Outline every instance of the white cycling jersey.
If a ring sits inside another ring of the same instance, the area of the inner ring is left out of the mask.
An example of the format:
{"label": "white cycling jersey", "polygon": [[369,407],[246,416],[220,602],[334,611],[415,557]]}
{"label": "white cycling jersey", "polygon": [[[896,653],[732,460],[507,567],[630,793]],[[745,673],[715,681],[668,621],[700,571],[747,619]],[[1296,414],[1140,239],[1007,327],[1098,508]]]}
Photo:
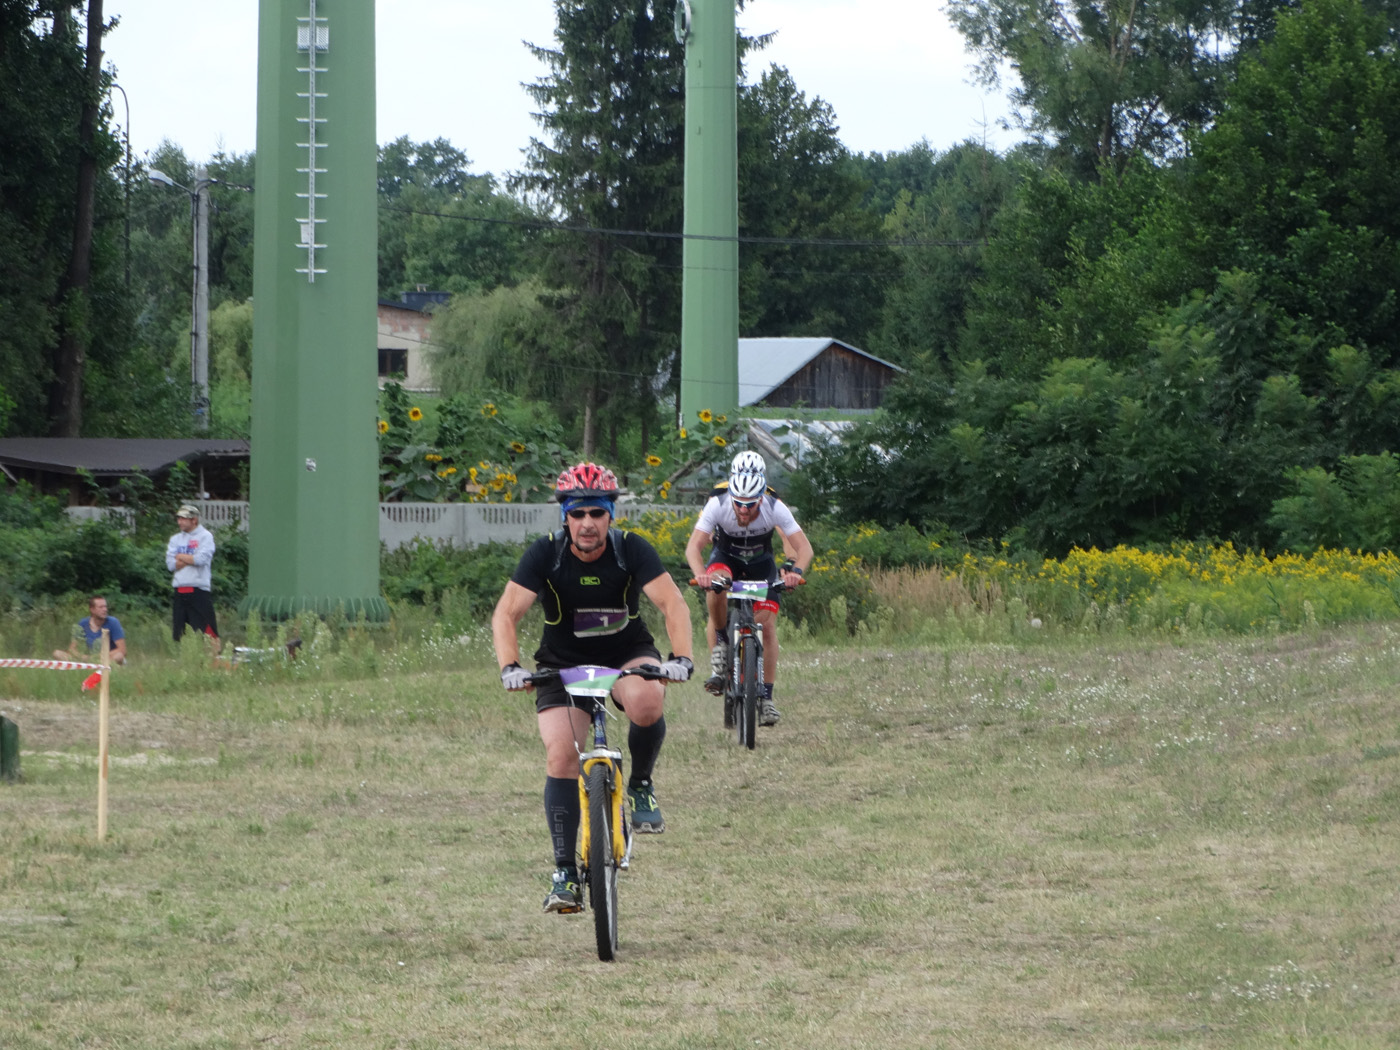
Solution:
{"label": "white cycling jersey", "polygon": [[763,496],[757,515],[748,526],[740,526],[728,492],[710,497],[701,512],[695,526],[698,531],[711,534],[716,555],[735,558],[743,562],[753,561],[772,554],[772,537],[775,529],[783,535],[789,535],[800,530],[795,518],[785,503],[770,494]]}

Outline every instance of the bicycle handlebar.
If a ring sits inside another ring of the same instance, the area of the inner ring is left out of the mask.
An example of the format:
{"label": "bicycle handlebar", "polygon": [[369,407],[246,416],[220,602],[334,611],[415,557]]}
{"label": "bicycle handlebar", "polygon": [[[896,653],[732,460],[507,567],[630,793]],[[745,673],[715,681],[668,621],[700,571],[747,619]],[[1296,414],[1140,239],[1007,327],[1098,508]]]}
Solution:
{"label": "bicycle handlebar", "polygon": [[[728,593],[734,581],[721,576],[717,579],[712,580],[708,587],[703,589],[711,590],[717,593]],[[780,576],[779,578],[765,582],[770,591],[781,591],[787,587]],[[699,587],[698,580],[694,576],[688,581],[691,586]],[[799,576],[799,585],[804,585],[807,581]]]}
{"label": "bicycle handlebar", "polygon": [[[636,667],[620,669],[618,677],[638,676],[650,681],[671,681],[664,674],[660,673],[659,665],[641,665]],[[543,668],[535,671],[530,674],[527,680],[530,684],[537,684],[556,680],[561,677],[561,669],[551,668]]]}

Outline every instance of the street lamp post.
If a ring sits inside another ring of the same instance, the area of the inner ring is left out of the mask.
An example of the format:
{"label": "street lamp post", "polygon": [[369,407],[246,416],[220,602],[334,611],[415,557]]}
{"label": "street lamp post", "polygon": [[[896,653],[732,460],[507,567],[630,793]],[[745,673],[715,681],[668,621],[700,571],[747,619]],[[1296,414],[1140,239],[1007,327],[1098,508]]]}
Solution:
{"label": "street lamp post", "polygon": [[196,168],[196,180],[193,188],[180,184],[159,170],[149,169],[148,176],[150,181],[184,190],[190,196],[193,222],[193,273],[191,339],[191,379],[196,429],[208,430],[210,404],[208,374],[208,253],[209,187],[220,180],[208,178],[204,166]]}
{"label": "street lamp post", "polygon": [[131,143],[129,131],[130,115],[129,101],[123,87],[113,80],[110,85],[111,90],[119,91],[123,97],[125,112],[125,122],[122,126],[126,157],[124,179],[124,223],[125,231],[124,250],[125,272],[125,285],[129,289],[131,277],[130,248],[130,208],[132,160],[131,153]]}

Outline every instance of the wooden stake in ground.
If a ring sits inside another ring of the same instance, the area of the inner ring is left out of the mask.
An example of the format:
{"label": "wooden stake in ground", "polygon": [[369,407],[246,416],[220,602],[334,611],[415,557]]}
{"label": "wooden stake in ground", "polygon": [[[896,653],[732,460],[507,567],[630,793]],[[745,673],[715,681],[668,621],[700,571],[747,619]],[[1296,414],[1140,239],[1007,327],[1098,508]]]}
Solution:
{"label": "wooden stake in ground", "polygon": [[110,663],[110,632],[104,627],[101,634],[100,663],[104,666],[100,674],[99,693],[99,748],[98,763],[99,769],[97,823],[97,836],[99,843],[105,841],[107,828],[108,745],[109,737],[109,689]]}

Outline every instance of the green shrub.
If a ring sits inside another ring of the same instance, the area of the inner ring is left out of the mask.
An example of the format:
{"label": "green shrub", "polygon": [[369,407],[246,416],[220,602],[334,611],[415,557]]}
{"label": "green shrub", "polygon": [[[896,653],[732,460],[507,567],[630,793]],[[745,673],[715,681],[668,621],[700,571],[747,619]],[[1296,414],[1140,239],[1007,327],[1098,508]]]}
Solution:
{"label": "green shrub", "polygon": [[63,506],[57,498],[37,493],[28,482],[20,482],[14,489],[0,488],[0,526],[25,529],[56,525],[64,521]]}
{"label": "green shrub", "polygon": [[514,571],[524,549],[524,544],[492,543],[465,549],[449,546],[441,547],[423,539],[383,554],[381,558],[381,588],[389,602],[426,606],[451,621],[450,629],[459,630],[488,618],[506,582]]}
{"label": "green shrub", "polygon": [[1337,475],[1320,467],[1296,468],[1287,475],[1295,494],[1274,502],[1268,524],[1279,531],[1281,543],[1289,550],[1306,553],[1320,549],[1350,549],[1374,552],[1400,547],[1400,460],[1387,451],[1379,455],[1343,456]]}

